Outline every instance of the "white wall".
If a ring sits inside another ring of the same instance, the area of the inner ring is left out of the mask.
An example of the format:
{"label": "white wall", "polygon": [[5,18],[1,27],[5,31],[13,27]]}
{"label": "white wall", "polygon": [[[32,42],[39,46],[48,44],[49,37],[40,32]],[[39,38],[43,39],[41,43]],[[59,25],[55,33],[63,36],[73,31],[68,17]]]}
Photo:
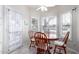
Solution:
{"label": "white wall", "polygon": [[[75,44],[77,52],[79,53],[79,48],[78,50],[79,46],[79,5],[77,8],[77,14],[76,12],[77,16],[77,20],[75,19],[73,20],[76,20],[75,25],[76,23],[75,27],[77,27],[73,29],[76,31],[76,37],[77,35]],[[74,35],[75,35],[75,34],[74,33]]]}
{"label": "white wall", "polygon": [[2,53],[3,43],[3,6],[0,6],[0,53]]}

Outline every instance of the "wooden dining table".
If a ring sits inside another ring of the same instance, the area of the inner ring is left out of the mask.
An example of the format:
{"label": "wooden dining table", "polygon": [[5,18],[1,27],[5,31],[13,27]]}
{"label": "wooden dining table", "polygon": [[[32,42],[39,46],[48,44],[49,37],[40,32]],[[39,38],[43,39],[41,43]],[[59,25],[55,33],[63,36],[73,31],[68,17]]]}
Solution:
{"label": "wooden dining table", "polygon": [[55,41],[60,39],[58,38],[47,38],[49,42],[50,41]]}

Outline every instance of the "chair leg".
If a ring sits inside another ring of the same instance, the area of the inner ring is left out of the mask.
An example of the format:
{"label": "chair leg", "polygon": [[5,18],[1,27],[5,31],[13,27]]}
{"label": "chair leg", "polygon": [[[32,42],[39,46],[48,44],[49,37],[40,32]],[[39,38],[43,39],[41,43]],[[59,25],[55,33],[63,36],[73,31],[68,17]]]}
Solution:
{"label": "chair leg", "polygon": [[39,50],[37,48],[37,54],[40,54]]}
{"label": "chair leg", "polygon": [[56,52],[56,47],[58,46],[55,46],[53,54],[57,53]]}
{"label": "chair leg", "polygon": [[31,47],[35,47],[35,42],[33,42],[31,41],[29,48]]}
{"label": "chair leg", "polygon": [[50,50],[51,49],[47,48],[46,53],[51,54]]}
{"label": "chair leg", "polygon": [[59,49],[59,53],[61,53],[61,49]]}
{"label": "chair leg", "polygon": [[29,47],[30,49],[31,46],[31,42]]}
{"label": "chair leg", "polygon": [[67,52],[65,47],[64,50],[65,55]]}
{"label": "chair leg", "polygon": [[31,40],[30,46],[28,47],[32,47],[33,42]]}

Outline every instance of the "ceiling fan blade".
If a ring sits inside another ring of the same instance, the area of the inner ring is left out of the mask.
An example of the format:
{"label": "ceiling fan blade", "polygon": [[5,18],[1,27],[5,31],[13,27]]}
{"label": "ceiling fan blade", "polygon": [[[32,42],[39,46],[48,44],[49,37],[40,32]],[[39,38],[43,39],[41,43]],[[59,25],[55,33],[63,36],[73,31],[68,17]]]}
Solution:
{"label": "ceiling fan blade", "polygon": [[41,8],[40,7],[35,10],[38,11],[41,9]]}

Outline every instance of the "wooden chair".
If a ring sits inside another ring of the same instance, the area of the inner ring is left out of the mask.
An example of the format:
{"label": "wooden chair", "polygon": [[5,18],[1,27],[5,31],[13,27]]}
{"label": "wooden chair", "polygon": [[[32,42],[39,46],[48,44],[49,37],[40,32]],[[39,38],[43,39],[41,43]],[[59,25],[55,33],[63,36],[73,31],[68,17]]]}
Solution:
{"label": "wooden chair", "polygon": [[68,31],[63,40],[64,41],[56,41],[54,42],[55,46],[54,51],[53,53],[57,53],[56,50],[57,48],[59,51],[60,52],[57,52],[61,54],[61,50],[63,50],[65,54],[67,53],[66,49],[67,45],[67,42],[69,37],[69,33]]}
{"label": "wooden chair", "polygon": [[28,47],[35,47],[35,43],[34,34],[36,32],[32,31],[29,31],[28,34],[29,34],[30,42],[30,46]]}
{"label": "wooden chair", "polygon": [[46,53],[48,48],[48,41],[47,37],[44,33],[38,32],[36,32],[34,36],[36,44],[37,51],[37,55],[38,54]]}

